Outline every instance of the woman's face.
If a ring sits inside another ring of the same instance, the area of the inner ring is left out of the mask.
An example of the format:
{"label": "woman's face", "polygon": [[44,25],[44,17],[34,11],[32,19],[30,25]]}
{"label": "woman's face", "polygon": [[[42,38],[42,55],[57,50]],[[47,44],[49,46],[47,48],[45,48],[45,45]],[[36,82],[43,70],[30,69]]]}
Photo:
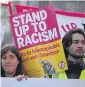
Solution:
{"label": "woman's face", "polygon": [[19,63],[19,62],[16,55],[15,54],[10,51],[12,50],[7,51],[2,57],[2,61],[1,59],[2,63],[2,68],[4,69],[5,73],[12,74],[12,73],[16,73],[17,66]]}

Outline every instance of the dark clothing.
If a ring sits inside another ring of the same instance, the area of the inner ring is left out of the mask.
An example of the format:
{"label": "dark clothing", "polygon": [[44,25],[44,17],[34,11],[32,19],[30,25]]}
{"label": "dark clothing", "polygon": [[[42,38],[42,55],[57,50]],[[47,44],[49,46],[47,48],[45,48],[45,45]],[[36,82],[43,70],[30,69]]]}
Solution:
{"label": "dark clothing", "polygon": [[85,70],[85,66],[84,62],[78,64],[74,64],[73,62],[68,61],[68,70],[65,71],[68,78],[69,79],[79,79],[79,78],[81,74],[81,72],[84,68]]}

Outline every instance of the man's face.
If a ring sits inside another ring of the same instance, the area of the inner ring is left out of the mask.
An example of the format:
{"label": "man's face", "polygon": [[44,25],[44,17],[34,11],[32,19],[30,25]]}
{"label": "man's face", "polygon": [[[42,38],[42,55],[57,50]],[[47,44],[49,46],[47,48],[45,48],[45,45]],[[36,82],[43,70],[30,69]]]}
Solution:
{"label": "man's face", "polygon": [[70,55],[76,57],[76,58],[83,57],[83,56],[85,52],[85,40],[83,35],[78,33],[74,33],[73,35],[72,33],[72,42],[71,46],[68,47],[68,51]]}

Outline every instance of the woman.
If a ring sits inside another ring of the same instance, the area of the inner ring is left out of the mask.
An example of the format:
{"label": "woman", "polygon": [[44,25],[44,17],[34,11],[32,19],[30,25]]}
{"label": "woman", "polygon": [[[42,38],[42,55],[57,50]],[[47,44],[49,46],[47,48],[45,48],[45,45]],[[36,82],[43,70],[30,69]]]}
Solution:
{"label": "woman", "polygon": [[22,61],[21,58],[22,60],[21,55],[18,50],[15,46],[14,46],[7,45],[5,46],[1,49],[1,77],[15,77],[16,76],[24,74],[23,73]]}

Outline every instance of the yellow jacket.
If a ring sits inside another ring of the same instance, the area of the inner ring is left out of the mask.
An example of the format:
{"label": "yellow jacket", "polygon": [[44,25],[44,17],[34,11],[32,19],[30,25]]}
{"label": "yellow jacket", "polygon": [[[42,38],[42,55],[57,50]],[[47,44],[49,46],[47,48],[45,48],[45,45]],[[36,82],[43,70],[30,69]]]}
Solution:
{"label": "yellow jacket", "polygon": [[[58,78],[61,79],[68,79],[68,78],[65,72],[61,72],[59,73],[58,74]],[[85,81],[85,69],[81,71],[81,75],[80,75],[79,79],[83,79],[82,80],[84,79]]]}

